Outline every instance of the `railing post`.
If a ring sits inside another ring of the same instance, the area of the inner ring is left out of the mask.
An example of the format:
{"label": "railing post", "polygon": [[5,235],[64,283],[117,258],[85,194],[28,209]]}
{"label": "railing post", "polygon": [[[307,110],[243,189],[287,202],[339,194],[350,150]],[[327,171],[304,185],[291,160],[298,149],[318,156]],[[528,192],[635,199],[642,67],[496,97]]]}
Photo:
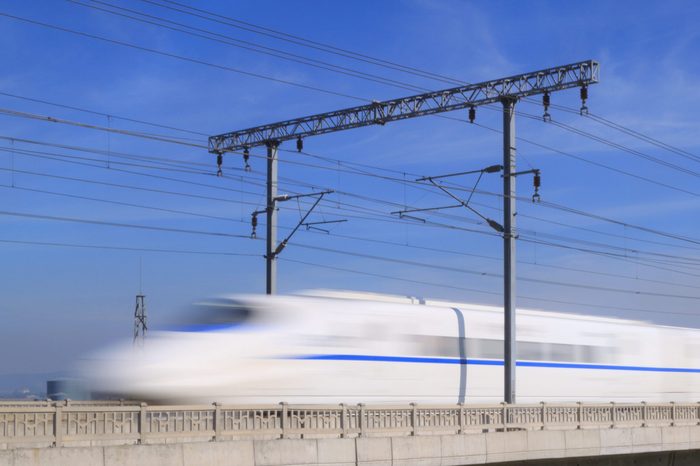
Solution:
{"label": "railing post", "polygon": [[53,427],[54,443],[54,447],[61,447],[63,442],[63,407],[67,404],[67,400],[63,402],[56,402],[54,405],[55,410],[54,411]]}
{"label": "railing post", "polygon": [[281,402],[280,405],[282,406],[281,419],[281,437],[282,439],[287,438],[288,418],[288,406],[286,402]]}
{"label": "railing post", "polygon": [[675,426],[676,414],[676,409],[675,402],[672,401],[670,402],[671,406],[671,426]]}
{"label": "railing post", "polygon": [[412,407],[411,418],[411,425],[412,429],[411,431],[411,435],[414,436],[417,434],[418,427],[417,410],[417,404],[415,403],[410,403],[411,407]]}
{"label": "railing post", "polygon": [[698,425],[700,425],[700,402],[697,403],[696,414],[696,420]]}
{"label": "railing post", "polygon": [[340,436],[341,438],[345,438],[347,437],[348,425],[347,412],[347,408],[345,404],[344,403],[340,403],[341,411],[341,416],[340,420],[341,428],[341,432]]}
{"label": "railing post", "polygon": [[643,401],[641,402],[642,406],[642,427],[646,427],[648,426],[647,417],[647,405],[646,401]]}
{"label": "railing post", "polygon": [[611,419],[612,423],[611,428],[614,428],[616,424],[617,417],[616,416],[615,402],[611,402]]}
{"label": "railing post", "polygon": [[139,417],[138,421],[139,437],[139,444],[146,444],[147,428],[146,429],[147,422],[147,403],[142,402],[140,405]]}
{"label": "railing post", "polygon": [[458,418],[458,434],[463,434],[464,432],[464,419],[465,415],[464,410],[464,403],[459,403]]}
{"label": "railing post", "polygon": [[502,408],[502,414],[503,432],[507,431],[507,407],[507,403],[503,402],[501,402]]}
{"label": "railing post", "polygon": [[223,425],[221,415],[221,403],[215,401],[214,406],[214,436],[213,441],[219,441],[221,436],[222,430]]}
{"label": "railing post", "polygon": [[365,406],[363,403],[359,403],[361,404],[358,404],[359,409],[358,418],[359,430],[358,436],[361,437],[365,435],[365,426],[366,422],[365,417]]}
{"label": "railing post", "polygon": [[577,410],[577,415],[578,419],[577,420],[578,422],[577,429],[582,429],[583,419],[583,406],[582,402],[577,402],[578,407]]}
{"label": "railing post", "polygon": [[546,414],[547,414],[546,409],[546,403],[542,401],[541,403],[540,401],[541,406],[542,430],[546,430],[547,419]]}

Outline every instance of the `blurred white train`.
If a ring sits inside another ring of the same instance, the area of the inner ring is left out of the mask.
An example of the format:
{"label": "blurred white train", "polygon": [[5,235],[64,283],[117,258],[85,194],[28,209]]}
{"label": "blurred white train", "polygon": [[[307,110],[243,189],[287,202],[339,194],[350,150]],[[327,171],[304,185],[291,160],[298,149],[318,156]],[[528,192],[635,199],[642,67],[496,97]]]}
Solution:
{"label": "blurred white train", "polygon": [[[210,300],[196,305],[191,322],[177,330],[150,334],[144,348],[134,348],[131,343],[102,352],[86,362],[84,370],[98,392],[136,399],[166,403],[304,403],[457,403],[489,403],[503,400],[503,310],[496,307],[347,292],[319,291],[300,295],[271,297],[250,295]],[[700,401],[700,329],[662,326],[636,321],[519,309],[517,319],[517,402],[563,401]]]}

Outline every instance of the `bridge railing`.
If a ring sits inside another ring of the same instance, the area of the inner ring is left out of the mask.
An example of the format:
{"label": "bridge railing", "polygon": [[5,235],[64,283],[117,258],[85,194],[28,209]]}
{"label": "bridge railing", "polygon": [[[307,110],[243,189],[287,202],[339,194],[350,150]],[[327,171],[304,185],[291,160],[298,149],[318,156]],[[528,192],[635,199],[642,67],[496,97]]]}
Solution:
{"label": "bridge railing", "polygon": [[290,405],[286,404],[253,406],[221,405],[161,406],[120,402],[66,402],[0,403],[0,449],[33,446],[91,445],[224,440],[238,438],[276,438],[372,436],[450,434],[518,429],[575,429],[687,425],[700,424],[700,403],[624,403],[593,404],[573,403],[568,404],[422,405]]}

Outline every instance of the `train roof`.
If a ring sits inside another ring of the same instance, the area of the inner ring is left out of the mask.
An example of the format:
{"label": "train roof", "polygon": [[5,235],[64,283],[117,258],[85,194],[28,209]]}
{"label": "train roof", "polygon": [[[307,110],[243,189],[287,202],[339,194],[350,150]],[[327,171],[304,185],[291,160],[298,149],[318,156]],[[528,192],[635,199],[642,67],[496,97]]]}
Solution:
{"label": "train roof", "polygon": [[[322,298],[356,300],[401,304],[413,304],[440,307],[448,307],[467,308],[487,312],[502,312],[502,307],[490,305],[449,301],[411,296],[383,294],[371,292],[327,289],[301,290],[294,295]],[[530,309],[518,307],[518,312],[530,315],[582,320],[618,324],[675,328],[683,329],[686,327],[679,327],[655,324],[648,321],[610,317],[605,317],[576,313],[569,313],[536,309]]]}

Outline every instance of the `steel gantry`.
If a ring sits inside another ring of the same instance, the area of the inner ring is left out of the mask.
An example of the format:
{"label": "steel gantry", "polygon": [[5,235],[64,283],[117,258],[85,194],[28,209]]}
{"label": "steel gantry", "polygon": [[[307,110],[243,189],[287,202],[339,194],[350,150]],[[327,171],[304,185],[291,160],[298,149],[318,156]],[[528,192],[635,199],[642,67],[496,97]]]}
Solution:
{"label": "steel gantry", "polygon": [[551,93],[575,87],[581,87],[582,113],[586,112],[587,86],[599,82],[599,64],[592,60],[575,63],[493,80],[384,101],[376,101],[363,105],[259,126],[209,137],[209,151],[220,156],[225,153],[242,150],[247,154],[250,147],[267,146],[267,179],[267,292],[272,293],[275,288],[275,255],[270,253],[276,250],[276,234],[277,214],[274,206],[277,183],[278,145],[284,141],[297,139],[297,148],[301,150],[303,138],[372,125],[384,125],[389,122],[469,108],[469,119],[473,122],[476,106],[500,102],[503,106],[503,192],[504,214],[503,224],[504,260],[504,363],[505,369],[504,402],[515,403],[516,338],[515,333],[515,278],[516,200],[515,104],[520,98],[542,94],[545,108],[544,120],[547,121]]}

